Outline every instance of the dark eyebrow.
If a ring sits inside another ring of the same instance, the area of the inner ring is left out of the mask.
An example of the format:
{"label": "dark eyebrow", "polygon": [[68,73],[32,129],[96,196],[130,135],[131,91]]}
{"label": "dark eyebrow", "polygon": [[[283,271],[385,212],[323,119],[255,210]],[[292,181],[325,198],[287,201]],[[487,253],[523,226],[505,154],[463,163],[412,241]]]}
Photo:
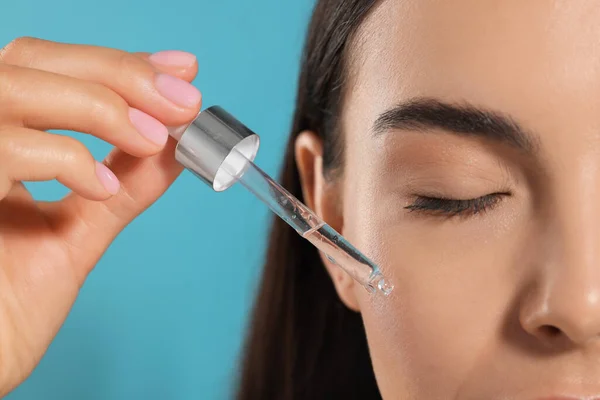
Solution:
{"label": "dark eyebrow", "polygon": [[433,129],[439,129],[456,134],[482,137],[508,144],[522,151],[533,152],[536,147],[535,137],[524,130],[518,123],[508,116],[500,113],[480,108],[467,104],[453,104],[430,98],[419,98],[402,103],[381,114],[374,123],[373,130],[375,134],[381,134],[390,130],[412,130],[425,131]]}

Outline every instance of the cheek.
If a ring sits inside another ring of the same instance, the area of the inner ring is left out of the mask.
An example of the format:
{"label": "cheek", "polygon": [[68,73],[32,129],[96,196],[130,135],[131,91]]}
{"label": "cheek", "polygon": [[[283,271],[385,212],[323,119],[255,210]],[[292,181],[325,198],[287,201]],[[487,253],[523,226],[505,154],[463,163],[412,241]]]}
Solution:
{"label": "cheek", "polygon": [[385,195],[372,179],[362,183],[348,175],[344,195],[344,223],[343,234],[361,250],[379,264],[387,278],[396,286],[390,297],[373,296],[357,285],[356,291],[365,325],[375,372],[384,398],[429,398],[446,398],[468,382],[478,369],[492,367],[507,319],[517,282],[521,279],[516,260],[520,251],[518,233],[525,231],[516,223],[522,219],[499,214],[497,218],[490,215],[491,221],[443,223],[407,216],[402,204],[383,200]]}
{"label": "cheek", "polygon": [[[375,371],[383,392],[392,394],[403,393],[412,397],[434,399],[455,392],[467,381],[475,368],[482,363],[488,364],[491,360],[482,360],[500,341],[499,335],[503,324],[502,310],[506,307],[502,299],[507,298],[503,290],[490,284],[486,279],[472,277],[458,278],[447,270],[461,267],[449,261],[442,267],[430,264],[426,269],[418,265],[394,266],[394,272],[388,274],[395,285],[394,293],[388,298],[377,297],[362,293],[358,294],[361,313],[364,321]],[[399,245],[397,251],[390,251],[389,258],[405,257],[409,250]],[[386,263],[387,270],[391,272],[391,264]]]}

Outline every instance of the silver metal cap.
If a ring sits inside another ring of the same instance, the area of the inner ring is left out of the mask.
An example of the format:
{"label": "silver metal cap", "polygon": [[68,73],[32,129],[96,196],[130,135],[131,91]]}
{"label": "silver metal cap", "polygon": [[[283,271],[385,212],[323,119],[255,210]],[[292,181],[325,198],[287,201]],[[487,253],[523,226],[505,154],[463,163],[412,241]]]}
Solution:
{"label": "silver metal cap", "polygon": [[[219,106],[214,106],[202,111],[190,125],[179,128],[170,129],[170,134],[179,141],[176,150],[176,160],[210,186],[216,191],[224,191],[234,183],[236,174],[231,174],[231,163],[229,163],[229,171],[224,171],[223,165],[228,157],[235,150],[243,155],[248,160],[253,161],[258,151],[260,137]],[[239,168],[241,174],[244,167],[243,163]]]}

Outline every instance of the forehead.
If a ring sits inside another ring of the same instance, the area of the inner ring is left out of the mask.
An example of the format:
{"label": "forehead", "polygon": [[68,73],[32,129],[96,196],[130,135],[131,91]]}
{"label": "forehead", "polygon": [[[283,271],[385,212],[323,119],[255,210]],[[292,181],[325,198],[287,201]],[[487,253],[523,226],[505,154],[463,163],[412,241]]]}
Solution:
{"label": "forehead", "polygon": [[351,64],[351,84],[348,92],[346,121],[353,125],[374,121],[379,113],[399,102],[416,97],[435,97],[450,101],[465,101],[507,113],[531,128],[545,130],[574,129],[573,122],[600,125],[600,1],[504,0],[384,0],[369,16],[358,31],[352,51]]}

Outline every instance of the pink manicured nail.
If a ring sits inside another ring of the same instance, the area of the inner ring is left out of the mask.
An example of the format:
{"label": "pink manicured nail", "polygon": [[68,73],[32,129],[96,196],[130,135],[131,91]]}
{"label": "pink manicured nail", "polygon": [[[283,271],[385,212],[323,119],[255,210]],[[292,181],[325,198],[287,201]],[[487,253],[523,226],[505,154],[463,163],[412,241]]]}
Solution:
{"label": "pink manicured nail", "polygon": [[161,146],[162,146],[167,142],[168,136],[168,130],[164,125],[153,117],[135,108],[129,108],[129,117],[131,122],[139,133],[151,141]]}
{"label": "pink manicured nail", "polygon": [[200,103],[201,97],[199,90],[187,82],[178,78],[165,74],[160,74],[156,77],[155,84],[157,89],[160,94],[177,105],[191,108],[196,106]]}
{"label": "pink manicured nail", "polygon": [[167,66],[180,67],[191,67],[196,61],[196,57],[192,54],[186,52],[174,50],[168,51],[162,51],[152,54],[148,59],[153,63]]}
{"label": "pink manicured nail", "polygon": [[100,162],[96,162],[96,174],[99,180],[108,192],[112,195],[118,194],[120,187],[120,183],[118,179],[114,173],[110,169]]}

